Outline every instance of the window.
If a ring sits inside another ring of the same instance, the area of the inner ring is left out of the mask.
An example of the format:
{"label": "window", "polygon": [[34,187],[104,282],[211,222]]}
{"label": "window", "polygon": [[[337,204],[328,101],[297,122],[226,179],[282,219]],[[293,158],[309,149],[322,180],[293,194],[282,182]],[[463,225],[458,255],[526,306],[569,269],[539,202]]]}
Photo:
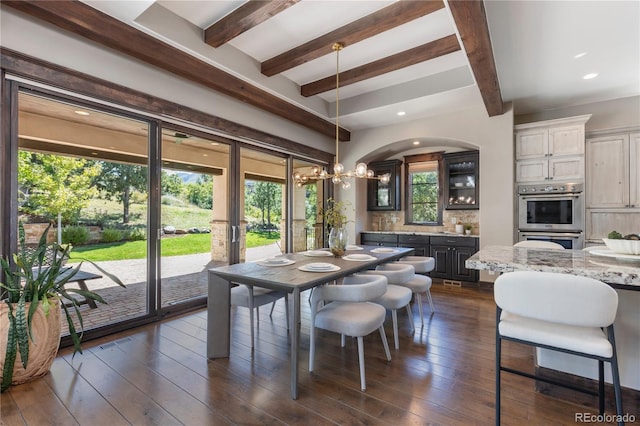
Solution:
{"label": "window", "polygon": [[405,157],[406,183],[406,216],[405,220],[407,224],[430,225],[442,225],[442,192],[440,183],[442,174],[441,161],[443,156],[439,153],[434,154],[430,154],[410,156]]}

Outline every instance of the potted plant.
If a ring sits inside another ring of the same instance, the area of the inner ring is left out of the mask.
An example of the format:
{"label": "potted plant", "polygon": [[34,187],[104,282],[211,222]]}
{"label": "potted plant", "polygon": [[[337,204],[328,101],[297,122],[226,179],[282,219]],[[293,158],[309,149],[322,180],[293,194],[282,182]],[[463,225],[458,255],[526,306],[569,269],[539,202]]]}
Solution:
{"label": "potted plant", "polygon": [[465,234],[467,235],[471,235],[471,233],[473,226],[471,223],[465,223],[464,226]]}
{"label": "potted plant", "polygon": [[344,210],[346,206],[342,201],[337,201],[330,197],[327,201],[327,206],[322,212],[325,225],[330,228],[328,240],[330,250],[336,258],[344,254],[348,240],[348,236],[346,228],[347,218]]}
{"label": "potted plant", "polygon": [[[77,294],[89,300],[106,303],[98,293],[64,287],[80,269],[82,262],[73,267],[63,266],[71,250],[71,245],[61,246],[55,242],[46,243],[50,224],[41,237],[34,250],[26,246],[24,238],[24,229],[20,225],[20,239],[18,253],[14,254],[11,259],[4,258],[0,259],[2,274],[0,309],[0,359],[2,374],[1,391],[5,391],[12,384],[20,384],[42,376],[48,372],[58,350],[61,330],[60,317],[63,310],[66,317],[70,335],[74,345],[74,354],[81,351],[80,343],[83,332],[83,322],[78,302],[71,294]],[[87,261],[120,286],[125,287],[118,277],[107,272],[91,261]],[[70,308],[75,312],[79,327],[77,331]]]}

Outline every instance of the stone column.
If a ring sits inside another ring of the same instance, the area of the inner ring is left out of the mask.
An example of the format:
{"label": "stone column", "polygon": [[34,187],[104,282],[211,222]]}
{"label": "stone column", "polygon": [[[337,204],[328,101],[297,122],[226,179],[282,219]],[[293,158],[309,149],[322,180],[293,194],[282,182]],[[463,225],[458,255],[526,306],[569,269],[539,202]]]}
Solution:
{"label": "stone column", "polygon": [[213,194],[211,232],[211,260],[225,262],[229,263],[229,234],[228,205],[229,201],[228,188],[228,169],[223,169],[223,174],[213,176],[213,181],[212,188]]}

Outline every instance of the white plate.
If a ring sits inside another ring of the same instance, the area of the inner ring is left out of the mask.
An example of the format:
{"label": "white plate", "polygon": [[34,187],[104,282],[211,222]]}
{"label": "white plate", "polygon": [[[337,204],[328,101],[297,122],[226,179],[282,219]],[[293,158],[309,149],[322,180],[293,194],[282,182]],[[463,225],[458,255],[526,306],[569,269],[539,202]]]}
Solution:
{"label": "white plate", "polygon": [[386,248],[382,247],[380,248],[372,249],[371,252],[376,253],[393,253],[397,252],[397,250],[392,248]]}
{"label": "white plate", "polygon": [[294,260],[286,259],[285,258],[283,263],[282,261],[274,262],[268,261],[271,259],[267,259],[262,261],[257,262],[259,265],[272,267],[276,267],[290,265],[296,263]]}
{"label": "white plate", "polygon": [[276,265],[277,264],[285,264],[290,262],[290,259],[288,259],[284,257],[272,257],[274,258],[270,258],[262,260],[263,263],[272,264]]}
{"label": "white plate", "polygon": [[333,256],[331,252],[323,250],[310,250],[312,251],[307,251],[303,253],[305,256],[318,257],[324,257]]}
{"label": "white plate", "polygon": [[640,261],[640,255],[636,255],[617,253],[612,250],[608,249],[600,249],[598,250],[590,250],[591,254],[599,256],[612,257],[625,260],[631,260]]}
{"label": "white plate", "polygon": [[304,265],[298,267],[298,269],[302,271],[313,272],[327,272],[336,271],[341,269],[339,266],[328,263],[322,263],[311,263]]}
{"label": "white plate", "polygon": [[372,256],[365,254],[351,254],[349,255],[343,256],[343,259],[353,261],[365,261],[376,260],[376,258]]}
{"label": "white plate", "polygon": [[347,245],[346,248],[346,250],[363,250],[363,248],[359,246],[355,245]]}

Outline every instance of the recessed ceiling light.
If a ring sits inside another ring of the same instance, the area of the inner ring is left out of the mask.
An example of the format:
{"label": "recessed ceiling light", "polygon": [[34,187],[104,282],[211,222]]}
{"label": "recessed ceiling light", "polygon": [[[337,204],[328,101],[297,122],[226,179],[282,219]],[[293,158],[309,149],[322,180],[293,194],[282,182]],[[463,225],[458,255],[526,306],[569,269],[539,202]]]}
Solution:
{"label": "recessed ceiling light", "polygon": [[205,154],[202,155],[205,157],[207,157],[209,155],[205,153]]}
{"label": "recessed ceiling light", "polygon": [[403,116],[406,115],[406,112],[404,111],[401,111],[397,112],[398,117],[399,116]]}
{"label": "recessed ceiling light", "polygon": [[75,113],[82,116],[89,116],[90,114],[89,112],[81,110],[75,110],[74,113]]}
{"label": "recessed ceiling light", "polygon": [[210,145],[215,146],[219,145],[219,143],[215,142],[211,142]]}
{"label": "recessed ceiling light", "polygon": [[92,155],[96,156],[99,154],[96,152],[91,152]]}
{"label": "recessed ceiling light", "polygon": [[574,56],[574,59],[578,59],[583,57],[588,53],[586,52],[582,52],[577,54]]}
{"label": "recessed ceiling light", "polygon": [[583,76],[583,79],[588,80],[588,79],[592,79],[598,76],[598,73],[590,73]]}
{"label": "recessed ceiling light", "polygon": [[417,140],[413,142],[413,145],[419,145],[420,143],[421,142]]}

